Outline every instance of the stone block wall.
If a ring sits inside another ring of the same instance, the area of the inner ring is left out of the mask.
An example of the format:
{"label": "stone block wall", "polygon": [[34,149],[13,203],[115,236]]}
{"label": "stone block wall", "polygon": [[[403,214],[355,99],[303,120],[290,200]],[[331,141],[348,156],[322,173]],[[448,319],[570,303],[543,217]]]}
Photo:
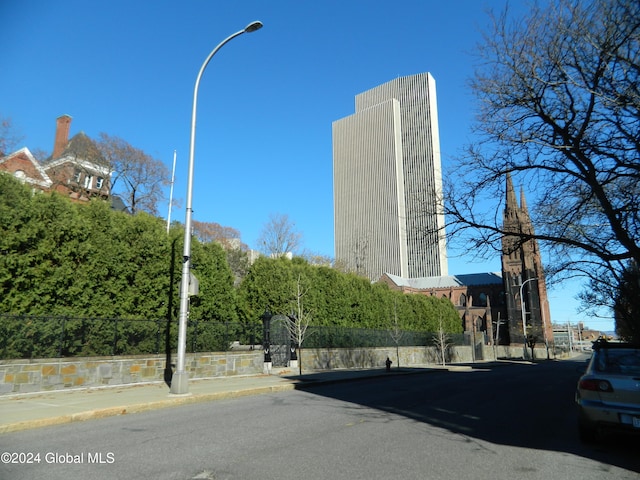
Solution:
{"label": "stone block wall", "polygon": [[[164,381],[164,374],[166,366],[166,357],[162,355],[143,355],[139,356],[61,358],[57,359],[0,360],[0,394],[23,393],[42,391],[61,390],[72,388],[131,384]],[[192,379],[236,375],[253,375],[263,372],[263,353],[259,350],[253,351],[187,354],[185,365]]]}
{"label": "stone block wall", "polygon": [[[393,367],[398,366],[398,356],[400,367],[420,366],[443,363],[440,352],[436,347],[414,346],[416,347],[395,347],[336,349],[303,349],[301,358],[303,371],[320,370],[371,368],[384,368],[387,356],[393,361]],[[471,346],[452,346],[447,349],[445,359],[447,364],[471,363],[477,361],[494,361],[498,359],[523,359],[523,348],[515,346],[503,346],[495,347],[487,345],[480,345],[474,352]],[[544,346],[535,349],[535,360],[547,360],[547,352]],[[550,352],[549,358],[561,357],[559,353]],[[526,359],[531,355],[528,349]]]}
{"label": "stone block wall", "polygon": [[[125,385],[163,381],[167,358],[163,355],[141,355],[137,356],[16,360],[0,360],[0,395],[116,385]],[[393,361],[393,367],[398,367],[398,354],[400,367],[422,366],[441,363],[440,355],[436,347],[414,347],[360,348],[326,349],[303,349],[300,355],[303,372],[337,369],[384,368],[387,356]],[[251,375],[262,374],[264,369],[262,350],[247,351],[187,354],[185,365],[191,379],[239,375]],[[490,361],[502,358],[523,358],[523,348],[480,345],[474,352],[470,346],[454,346],[449,348],[446,355],[446,363],[468,363],[476,361]],[[542,347],[535,350],[536,360],[547,359],[547,351]]]}
{"label": "stone block wall", "polygon": [[[393,361],[393,367],[398,366],[398,356],[400,366],[407,367],[441,363],[440,355],[435,347],[415,346],[417,347],[394,347],[335,349],[303,349],[301,359],[303,370],[320,370],[370,368],[384,367],[387,356]],[[448,351],[446,357],[446,363],[464,363],[473,361],[470,347],[460,346],[462,347],[451,347]]]}

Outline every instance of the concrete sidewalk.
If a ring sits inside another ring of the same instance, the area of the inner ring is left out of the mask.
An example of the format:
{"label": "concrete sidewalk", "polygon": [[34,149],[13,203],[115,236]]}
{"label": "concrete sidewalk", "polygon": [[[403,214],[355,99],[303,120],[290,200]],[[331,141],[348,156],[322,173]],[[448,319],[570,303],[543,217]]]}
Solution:
{"label": "concrete sidewalk", "polygon": [[[113,386],[108,387],[9,395],[0,396],[0,434],[41,427],[118,415],[137,413],[155,409],[164,408],[194,403],[310,387],[314,385],[367,378],[387,374],[383,368],[370,370],[352,370],[323,372],[297,375],[289,370],[275,371],[270,375],[236,376],[197,380],[191,380],[189,384],[189,393],[185,395],[171,395],[167,385],[161,382],[148,384]],[[397,373],[424,373],[426,369],[407,369]]]}
{"label": "concrete sidewalk", "polygon": [[432,365],[413,368],[392,368],[390,373],[383,369],[337,370],[300,374],[287,369],[273,371],[271,375],[235,376],[189,381],[189,393],[185,395],[172,395],[164,382],[146,384],[113,386],[107,387],[9,395],[0,396],[0,434],[23,430],[111,416],[137,413],[157,409],[208,401],[312,387],[317,385],[392,375],[429,373],[442,370],[457,371],[483,368],[486,364],[479,363],[472,365],[449,365],[445,367]]}

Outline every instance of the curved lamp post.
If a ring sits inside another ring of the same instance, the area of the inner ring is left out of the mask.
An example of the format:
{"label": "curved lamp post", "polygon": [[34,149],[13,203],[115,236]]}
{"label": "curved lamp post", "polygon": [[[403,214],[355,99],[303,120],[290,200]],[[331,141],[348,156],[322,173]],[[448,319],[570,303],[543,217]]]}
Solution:
{"label": "curved lamp post", "polygon": [[188,172],[184,244],[183,263],[180,293],[180,307],[176,371],[172,377],[171,388],[171,394],[188,394],[188,374],[185,370],[186,340],[186,333],[189,310],[189,294],[190,272],[192,204],[192,197],[194,166],[196,112],[198,91],[201,78],[205,69],[212,58],[224,45],[234,38],[245,33],[250,33],[262,28],[263,24],[256,20],[243,29],[231,35],[218,44],[205,60],[197,76],[194,89],[192,113],[190,143],[189,165]]}

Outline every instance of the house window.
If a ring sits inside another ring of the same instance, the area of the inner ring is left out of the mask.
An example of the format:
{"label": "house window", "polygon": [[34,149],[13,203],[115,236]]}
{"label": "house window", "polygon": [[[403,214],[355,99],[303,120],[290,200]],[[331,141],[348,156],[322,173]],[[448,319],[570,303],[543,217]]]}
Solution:
{"label": "house window", "polygon": [[74,182],[79,184],[81,179],[81,174],[82,172],[80,170],[76,169],[74,173],[74,178],[73,176]]}
{"label": "house window", "polygon": [[93,181],[93,176],[91,175],[86,175],[84,181],[84,187],[88,189],[91,188]]}
{"label": "house window", "polygon": [[104,182],[104,178],[102,177],[97,177],[96,184],[96,189],[101,189],[103,186]]}

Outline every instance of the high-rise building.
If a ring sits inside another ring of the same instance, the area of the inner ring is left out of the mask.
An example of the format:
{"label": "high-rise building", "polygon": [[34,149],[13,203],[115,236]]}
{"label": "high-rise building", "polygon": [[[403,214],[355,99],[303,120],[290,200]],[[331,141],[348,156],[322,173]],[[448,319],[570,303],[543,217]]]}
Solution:
{"label": "high-rise building", "polygon": [[406,278],[448,275],[444,225],[444,215],[438,199],[442,197],[442,180],[435,82],[429,72],[415,75],[400,77],[355,96],[355,114],[333,122],[334,215],[336,263],[376,281],[384,272]]}

